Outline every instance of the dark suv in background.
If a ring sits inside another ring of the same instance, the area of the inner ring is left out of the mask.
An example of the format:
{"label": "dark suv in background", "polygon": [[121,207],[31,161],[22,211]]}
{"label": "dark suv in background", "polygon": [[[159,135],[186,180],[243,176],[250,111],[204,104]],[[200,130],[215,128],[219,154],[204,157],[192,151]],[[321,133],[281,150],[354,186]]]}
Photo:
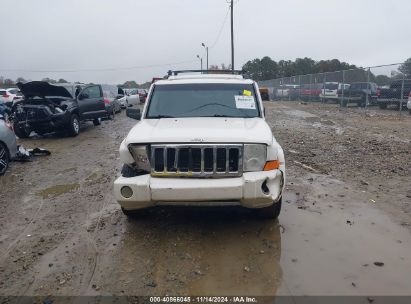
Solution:
{"label": "dark suv in background", "polygon": [[368,105],[372,105],[376,104],[377,100],[377,96],[378,88],[377,84],[372,82],[353,82],[349,87],[344,89],[344,93],[342,89],[338,90],[338,95],[340,99],[344,95],[343,107],[350,103],[355,103],[359,106],[365,107],[367,102],[368,97]]}
{"label": "dark suv in background", "polygon": [[404,109],[407,105],[407,101],[411,91],[411,79],[403,79],[393,81],[388,88],[380,88],[378,91],[378,97],[377,101],[380,108],[382,109],[386,109],[388,105],[395,105],[396,107],[400,107],[401,101]]}
{"label": "dark suv in background", "polygon": [[103,92],[100,85],[74,85],[66,84],[63,86],[52,85],[47,82],[38,81],[17,84],[23,95],[24,99],[15,103],[12,107],[12,114],[15,134],[20,138],[28,138],[33,130],[40,135],[56,131],[62,131],[72,136],[78,135],[80,130],[80,122],[90,120],[96,125],[100,125],[100,118],[106,116],[106,111],[103,96]]}

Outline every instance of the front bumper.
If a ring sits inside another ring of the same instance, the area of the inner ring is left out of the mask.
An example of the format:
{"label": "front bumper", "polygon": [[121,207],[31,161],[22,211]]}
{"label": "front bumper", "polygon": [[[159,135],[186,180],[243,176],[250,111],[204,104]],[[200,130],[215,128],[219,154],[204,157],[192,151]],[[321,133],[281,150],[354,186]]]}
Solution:
{"label": "front bumper", "polygon": [[[281,199],[284,183],[284,174],[279,170],[256,172],[250,172],[244,173],[241,177],[214,179],[192,178],[180,178],[152,177],[148,174],[131,178],[119,177],[114,183],[114,195],[119,204],[125,209],[132,210],[164,205],[201,206],[216,206],[239,205],[248,208],[260,208],[267,207],[277,202]],[[126,198],[121,194],[121,189],[126,186],[130,187],[133,193],[130,198]]]}

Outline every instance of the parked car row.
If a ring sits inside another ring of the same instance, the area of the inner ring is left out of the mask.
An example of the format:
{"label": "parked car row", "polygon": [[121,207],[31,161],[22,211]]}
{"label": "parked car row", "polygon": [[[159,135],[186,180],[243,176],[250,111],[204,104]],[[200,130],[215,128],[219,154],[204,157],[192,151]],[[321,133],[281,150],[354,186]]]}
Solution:
{"label": "parked car row", "polygon": [[298,85],[291,85],[287,84],[268,89],[272,100],[293,100],[314,101],[342,103],[343,107],[351,103],[355,103],[359,106],[363,107],[367,105],[379,105],[380,109],[385,109],[390,105],[394,105],[399,108],[402,103],[403,108],[408,107],[407,101],[411,92],[411,79],[396,80],[386,87],[379,87],[375,82],[355,82],[350,84],[335,82],[318,83]]}

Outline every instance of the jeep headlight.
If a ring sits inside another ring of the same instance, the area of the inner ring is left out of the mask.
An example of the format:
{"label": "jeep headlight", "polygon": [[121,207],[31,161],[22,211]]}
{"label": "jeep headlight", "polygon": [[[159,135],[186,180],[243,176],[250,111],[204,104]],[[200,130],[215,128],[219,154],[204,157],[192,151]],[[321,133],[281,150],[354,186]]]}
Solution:
{"label": "jeep headlight", "polygon": [[244,146],[243,169],[244,172],[263,171],[267,158],[267,146],[263,144],[245,144]]}
{"label": "jeep headlight", "polygon": [[135,161],[137,169],[143,170],[149,172],[151,171],[151,168],[148,156],[147,150],[147,146],[143,145],[129,145],[129,150],[133,157]]}

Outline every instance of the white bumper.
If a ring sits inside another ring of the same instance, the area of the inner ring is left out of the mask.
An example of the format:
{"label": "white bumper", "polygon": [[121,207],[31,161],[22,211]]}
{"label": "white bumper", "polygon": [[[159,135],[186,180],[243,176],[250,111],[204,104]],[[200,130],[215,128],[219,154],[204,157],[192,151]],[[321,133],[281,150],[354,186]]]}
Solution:
{"label": "white bumper", "polygon": [[[256,172],[244,173],[242,177],[230,178],[212,179],[190,178],[165,178],[151,177],[149,174],[130,178],[120,177],[114,182],[114,194],[116,199],[123,208],[129,210],[145,208],[154,206],[167,205],[204,206],[215,206],[238,205],[249,208],[261,208],[269,206],[279,201],[281,197],[284,184],[284,180],[283,173],[279,170]],[[134,192],[130,198],[125,198],[121,193],[121,189],[127,186]]]}

